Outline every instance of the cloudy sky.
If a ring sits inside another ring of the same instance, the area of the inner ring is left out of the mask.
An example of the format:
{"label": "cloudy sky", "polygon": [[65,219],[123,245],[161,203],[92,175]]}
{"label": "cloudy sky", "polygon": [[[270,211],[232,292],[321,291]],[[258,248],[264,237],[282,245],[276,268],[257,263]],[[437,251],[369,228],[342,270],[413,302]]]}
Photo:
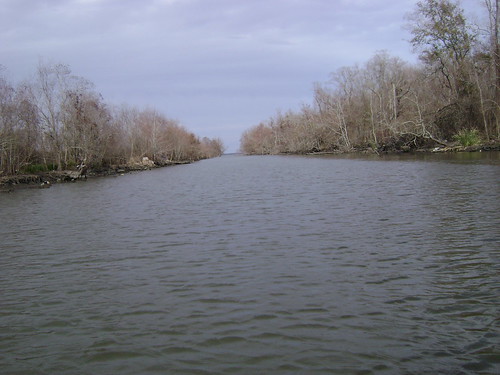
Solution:
{"label": "cloudy sky", "polygon": [[[237,151],[242,131],[274,115],[279,110],[298,109],[302,104],[311,102],[313,83],[328,81],[330,73],[341,67],[365,63],[378,50],[385,50],[410,62],[416,61],[408,42],[409,36],[403,27],[406,13],[414,9],[416,0],[0,0],[0,63],[4,68],[3,75],[13,84],[32,78],[39,61],[69,64],[74,74],[91,80],[107,103],[114,105],[128,104],[140,108],[154,108],[169,117],[174,118],[199,136],[221,137],[230,152]],[[462,0],[464,7],[476,6],[481,0]]]}

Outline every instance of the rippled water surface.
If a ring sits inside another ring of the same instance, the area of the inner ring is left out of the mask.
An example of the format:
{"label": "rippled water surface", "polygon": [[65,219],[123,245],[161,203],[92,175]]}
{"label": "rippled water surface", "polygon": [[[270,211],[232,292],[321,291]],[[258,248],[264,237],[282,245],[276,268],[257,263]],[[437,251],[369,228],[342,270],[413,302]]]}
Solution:
{"label": "rippled water surface", "polygon": [[0,195],[0,374],[270,374],[498,374],[500,370],[499,308],[500,304],[500,155],[492,153],[390,158],[264,157],[228,156],[187,165],[57,186],[42,190],[25,190]]}

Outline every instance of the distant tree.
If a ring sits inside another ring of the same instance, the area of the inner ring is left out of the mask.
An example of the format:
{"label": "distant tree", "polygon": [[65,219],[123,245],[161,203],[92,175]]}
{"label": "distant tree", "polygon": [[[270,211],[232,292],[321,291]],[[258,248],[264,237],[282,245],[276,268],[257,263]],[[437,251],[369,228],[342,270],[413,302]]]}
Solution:
{"label": "distant tree", "polygon": [[72,75],[69,66],[62,64],[46,64],[39,62],[34,89],[41,126],[43,134],[43,142],[46,153],[46,158],[50,159],[50,163],[57,165],[58,170],[65,168],[67,159],[68,145],[66,144],[65,131],[66,112],[75,96],[82,92],[86,91],[92,86],[90,82],[80,77]]}
{"label": "distant tree", "polygon": [[418,2],[415,11],[410,17],[410,23],[409,27],[413,36],[411,43],[424,63],[441,83],[442,87],[437,94],[441,93],[441,97],[435,98],[444,104],[435,118],[444,137],[451,137],[459,128],[475,126],[478,120],[477,103],[477,96],[472,71],[472,49],[477,36],[471,25],[466,20],[463,9],[459,7],[458,3],[450,0],[423,0]]}
{"label": "distant tree", "polygon": [[16,88],[11,85],[2,77],[0,77],[0,173],[13,174],[18,172],[27,165],[33,162],[38,150],[40,134],[38,125],[39,121],[36,108],[31,92],[30,87],[26,85],[22,85]]}
{"label": "distant tree", "polygon": [[[345,122],[351,144],[352,143],[360,144],[369,143],[371,139],[376,145],[377,141],[374,131],[375,119],[368,115],[371,93],[366,91],[366,75],[365,70],[356,65],[351,67],[342,67],[331,74],[331,78],[328,84],[334,88],[330,92],[342,100],[342,105]],[[316,97],[317,92],[315,89],[315,102],[319,101]]]}
{"label": "distant tree", "polygon": [[314,94],[314,98],[322,124],[329,129],[329,131],[336,135],[337,143],[336,147],[337,147],[347,150],[351,149],[352,147],[348,129],[347,104],[347,98],[343,96],[328,92],[324,87],[317,85]]}
{"label": "distant tree", "polygon": [[78,164],[83,162],[87,165],[94,166],[101,166],[104,162],[105,156],[108,151],[110,143],[114,135],[111,130],[111,116],[110,112],[99,94],[87,89],[79,89],[65,92],[66,98],[62,107],[62,114],[63,128],[62,132],[64,141],[64,166]]}
{"label": "distant tree", "polygon": [[194,153],[196,138],[193,134],[188,132],[184,127],[180,125],[175,121],[170,121],[162,132],[162,142],[165,146],[164,149],[166,157],[171,161],[195,160],[199,157]]}
{"label": "distant tree", "polygon": [[16,126],[15,105],[14,98],[15,92],[13,87],[2,77],[0,77],[0,172],[8,174],[10,173],[14,173],[19,164],[18,155],[16,148],[18,143],[16,137],[15,130]]}
{"label": "distant tree", "polygon": [[220,156],[224,153],[225,149],[224,145],[221,139],[217,138],[211,139],[207,137],[203,137],[200,143],[200,148],[201,154],[203,158],[211,158]]}
{"label": "distant tree", "polygon": [[121,163],[126,163],[133,160],[136,153],[137,145],[137,126],[139,114],[139,109],[123,104],[120,108],[115,109],[113,117],[113,127],[119,130],[122,136],[121,141],[116,145],[118,148],[115,158],[117,160]]}
{"label": "distant tree", "polygon": [[40,129],[40,120],[37,109],[36,104],[31,85],[23,83],[16,88],[15,100],[18,134],[19,156],[19,165],[18,170],[29,164],[39,162],[39,149],[41,136]]}
{"label": "distant tree", "polygon": [[275,137],[272,129],[268,126],[262,123],[244,132],[241,138],[240,144],[240,148],[243,153],[250,154],[257,154],[262,155],[275,153]]}
{"label": "distant tree", "polygon": [[456,2],[449,0],[424,0],[418,2],[415,12],[410,17],[411,22],[410,27],[413,37],[411,41],[412,46],[420,53],[420,57],[423,62],[440,73],[447,88],[457,97],[466,94],[468,81],[466,72],[468,59],[471,53],[473,43],[476,38],[471,26],[467,22],[463,11]]}
{"label": "distant tree", "polygon": [[391,56],[385,51],[380,51],[373,56],[368,62],[364,71],[364,82],[366,89],[366,93],[369,99],[370,115],[370,121],[374,144],[378,144],[378,140],[398,132],[401,124],[404,118],[405,102],[405,98],[409,92],[411,83],[408,75],[409,71],[404,63],[400,58]]}
{"label": "distant tree", "polygon": [[[499,37],[500,9],[499,0],[484,0],[484,4],[488,14],[488,19],[489,23],[486,32],[487,45],[485,49],[487,53],[489,63],[488,72],[489,72],[485,87],[486,94],[485,103],[485,112],[486,122],[488,122],[488,116],[487,111],[493,114],[492,124],[492,133],[495,132],[497,138],[500,138],[500,50]],[[489,137],[488,129],[486,129],[486,136]]]}

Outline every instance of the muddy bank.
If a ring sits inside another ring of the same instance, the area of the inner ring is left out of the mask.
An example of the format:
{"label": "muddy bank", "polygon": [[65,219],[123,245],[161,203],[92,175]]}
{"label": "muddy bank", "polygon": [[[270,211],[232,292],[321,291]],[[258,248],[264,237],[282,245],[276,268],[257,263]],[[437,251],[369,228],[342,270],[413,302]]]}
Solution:
{"label": "muddy bank", "polygon": [[475,152],[500,151],[500,142],[490,142],[492,143],[470,146],[465,147],[463,146],[456,146],[440,147],[436,147],[430,150],[415,150],[421,152]]}
{"label": "muddy bank", "polygon": [[136,171],[140,171],[177,165],[190,164],[192,161],[181,161],[177,162],[149,163],[147,165],[141,164],[109,166],[109,168],[89,169],[86,176],[82,176],[79,171],[73,170],[53,171],[28,174],[18,174],[14,175],[0,176],[0,192],[11,192],[18,189],[37,188],[48,188],[54,184],[61,183],[75,182],[91,178],[118,175],[124,174]]}
{"label": "muddy bank", "polygon": [[380,155],[385,154],[412,153],[426,153],[449,152],[477,152],[500,151],[500,141],[493,141],[483,144],[464,147],[466,146],[452,145],[447,146],[441,145],[435,145],[431,147],[413,147],[405,145],[394,145],[396,144],[383,145],[378,148],[373,148],[369,147],[363,148],[354,148],[350,150],[339,150],[320,152],[316,152],[306,153],[310,155],[345,154],[376,154]]}

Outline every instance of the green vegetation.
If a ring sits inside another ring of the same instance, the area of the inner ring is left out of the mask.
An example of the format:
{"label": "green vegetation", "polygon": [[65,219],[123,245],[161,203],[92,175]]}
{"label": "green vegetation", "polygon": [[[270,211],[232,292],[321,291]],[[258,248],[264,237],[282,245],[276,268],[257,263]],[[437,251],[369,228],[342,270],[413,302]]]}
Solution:
{"label": "green vegetation", "polygon": [[455,141],[457,141],[460,145],[465,147],[472,146],[480,144],[482,140],[478,129],[474,128],[472,129],[462,129],[453,137]]}
{"label": "green vegetation", "polygon": [[57,170],[57,165],[53,164],[28,164],[22,168],[22,172],[25,173],[31,174],[50,171]]}

